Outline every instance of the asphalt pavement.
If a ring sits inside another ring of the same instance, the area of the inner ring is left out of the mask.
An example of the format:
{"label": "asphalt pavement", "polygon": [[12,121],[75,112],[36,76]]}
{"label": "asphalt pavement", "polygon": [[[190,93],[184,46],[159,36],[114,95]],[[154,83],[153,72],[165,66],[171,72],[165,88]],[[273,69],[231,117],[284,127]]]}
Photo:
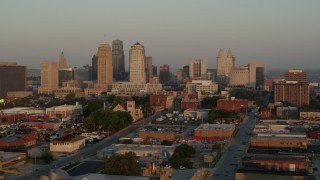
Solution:
{"label": "asphalt pavement", "polygon": [[241,161],[241,159],[245,154],[249,146],[250,137],[246,134],[253,131],[254,126],[256,122],[256,120],[254,117],[254,113],[248,113],[247,117],[243,123],[239,128],[239,130],[235,137],[231,140],[230,141],[223,154],[216,166],[215,165],[214,172],[212,178],[216,180],[234,180],[235,178],[235,174]]}

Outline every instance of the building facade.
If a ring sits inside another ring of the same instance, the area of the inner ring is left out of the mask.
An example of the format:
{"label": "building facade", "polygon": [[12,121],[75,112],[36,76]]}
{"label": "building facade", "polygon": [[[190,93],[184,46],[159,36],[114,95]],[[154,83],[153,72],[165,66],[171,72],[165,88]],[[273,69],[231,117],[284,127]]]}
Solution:
{"label": "building facade", "polygon": [[5,63],[6,62],[1,62],[0,65],[0,98],[6,98],[8,92],[23,91],[27,90],[26,89],[26,66],[16,66],[18,65],[14,62],[10,63],[11,62]]}
{"label": "building facade", "polygon": [[304,105],[308,105],[310,101],[310,94],[309,83],[305,82],[289,81],[282,81],[284,82],[279,82],[274,84],[274,102],[282,102],[286,101],[294,105],[299,107]]}
{"label": "building facade", "polygon": [[124,80],[125,78],[125,57],[123,47],[123,42],[120,40],[114,40],[112,43],[112,56],[113,74],[113,78],[117,81]]}
{"label": "building facade", "polygon": [[165,65],[160,66],[160,69],[159,80],[161,84],[168,84],[170,81],[170,66],[167,64],[163,64]]}
{"label": "building facade", "polygon": [[98,80],[98,56],[96,55],[95,54],[92,58],[92,81],[94,81]]}
{"label": "building facade", "polygon": [[59,83],[58,76],[58,66],[57,62],[53,61],[44,61],[42,62],[41,73],[41,85],[38,89],[38,93],[48,94],[52,94],[55,89],[58,89],[58,81]]}
{"label": "building facade", "polygon": [[294,70],[290,70],[286,72],[285,71],[284,77],[286,81],[292,81],[305,82],[309,81],[307,80],[307,76],[306,72],[305,72],[301,70],[297,70],[293,69]]}
{"label": "building facade", "polygon": [[69,66],[68,66],[66,58],[65,59],[64,54],[62,51],[61,54],[59,61],[59,69],[62,68],[69,68]]}
{"label": "building facade", "polygon": [[55,152],[69,153],[73,153],[84,147],[85,147],[85,143],[86,137],[80,136],[67,135],[51,142],[50,143],[50,151]]}
{"label": "building facade", "polygon": [[217,92],[218,92],[218,84],[213,82],[210,80],[192,80],[192,82],[187,83],[186,86],[187,92],[190,94],[199,93],[197,92],[202,92],[206,94],[213,94]]}
{"label": "building facade", "polygon": [[149,83],[150,83],[152,76],[153,78],[152,72],[153,68],[152,70],[152,56],[145,56],[146,70],[146,82]]}
{"label": "building facade", "polygon": [[131,48],[129,54],[130,52],[130,65],[129,69],[130,77],[130,82],[137,83],[145,84],[146,82],[146,73],[145,68],[146,70],[145,59],[145,50],[144,46],[139,43],[135,43]]}
{"label": "building facade", "polygon": [[197,59],[198,60],[193,60],[195,61],[190,62],[189,69],[189,77],[193,79],[194,78],[200,78],[205,76],[207,69],[207,62],[203,60]]}
{"label": "building facade", "polygon": [[100,44],[97,54],[98,58],[98,83],[101,84],[108,84],[113,82],[113,71],[112,60],[112,56],[111,47],[108,45],[110,44]]}
{"label": "building facade", "polygon": [[229,49],[227,53],[223,53],[222,49],[220,49],[217,58],[217,62],[216,66],[217,70],[217,77],[229,77],[230,75],[231,70],[235,67],[235,58],[230,49]]}

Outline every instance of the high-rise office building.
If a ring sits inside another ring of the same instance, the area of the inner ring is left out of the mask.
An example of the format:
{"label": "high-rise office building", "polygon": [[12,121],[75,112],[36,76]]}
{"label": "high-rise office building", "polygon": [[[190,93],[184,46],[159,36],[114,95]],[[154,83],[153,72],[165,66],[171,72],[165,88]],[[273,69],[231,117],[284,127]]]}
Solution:
{"label": "high-rise office building", "polygon": [[151,78],[152,78],[152,56],[147,56],[145,57],[146,71],[146,82],[149,83]]}
{"label": "high-rise office building", "polygon": [[7,94],[7,92],[21,91],[25,91],[26,89],[26,66],[18,66],[16,62],[0,62],[0,98],[6,98]]}
{"label": "high-rise office building", "polygon": [[98,83],[101,84],[108,84],[113,82],[113,72],[112,59],[112,55],[111,48],[109,44],[100,44],[100,47],[99,45],[97,55],[98,57]]}
{"label": "high-rise office building", "polygon": [[254,88],[257,90],[264,90],[264,88],[265,72],[264,65],[260,64],[252,63],[248,65],[249,69],[249,87]]}
{"label": "high-rise office building", "polygon": [[69,66],[68,66],[66,58],[65,59],[64,54],[62,51],[61,54],[59,61],[59,69],[62,68],[69,68]]}
{"label": "high-rise office building", "polygon": [[274,84],[274,102],[284,102],[286,101],[294,105],[299,107],[304,105],[308,105],[310,102],[310,87],[308,82],[288,81],[284,81],[282,82],[278,82]]}
{"label": "high-rise office building", "polygon": [[58,72],[59,86],[60,87],[62,87],[62,84],[64,81],[73,80],[73,69],[71,68],[59,68]]}
{"label": "high-rise office building", "polygon": [[126,79],[125,78],[125,57],[123,47],[123,42],[120,40],[114,40],[112,43],[112,56],[113,74],[113,78],[117,81]]}
{"label": "high-rise office building", "polygon": [[284,76],[286,81],[292,81],[305,82],[309,81],[307,80],[307,76],[306,72],[305,72],[301,70],[293,69],[294,70],[290,70],[286,72],[285,72]]}
{"label": "high-rise office building", "polygon": [[189,78],[189,69],[190,69],[189,65],[185,65],[184,67],[183,65],[182,74],[182,78],[184,79]]}
{"label": "high-rise office building", "polygon": [[41,85],[38,89],[38,93],[48,94],[52,94],[54,89],[55,90],[58,89],[58,66],[57,62],[53,61],[44,61],[42,62],[41,71]]}
{"label": "high-rise office building", "polygon": [[160,66],[159,79],[160,83],[162,84],[166,84],[170,83],[170,66],[167,64],[162,65],[164,66]]}
{"label": "high-rise office building", "polygon": [[83,81],[90,81],[92,79],[91,74],[92,74],[92,70],[91,66],[85,65],[87,66],[84,66],[79,68],[77,67],[73,68],[73,74],[74,80],[82,82]]}
{"label": "high-rise office building", "polygon": [[130,78],[130,82],[136,83],[140,83],[145,84],[146,82],[146,73],[145,68],[146,70],[145,61],[145,50],[144,46],[139,43],[135,43],[131,48],[129,54],[130,52],[130,64],[129,68]]}
{"label": "high-rise office building", "polygon": [[92,81],[94,81],[98,80],[98,56],[96,55],[95,54],[92,58]]}
{"label": "high-rise office building", "polygon": [[157,67],[158,66],[152,65],[152,76],[158,76]]}
{"label": "high-rise office building", "polygon": [[182,69],[178,69],[177,72],[177,79],[178,81],[182,81],[183,79],[183,70]]}
{"label": "high-rise office building", "polygon": [[197,59],[197,60],[190,62],[189,69],[189,77],[192,78],[199,78],[205,76],[207,69],[207,63],[206,61]]}
{"label": "high-rise office building", "polygon": [[229,49],[227,53],[223,53],[222,49],[220,49],[218,54],[216,63],[217,73],[217,77],[224,77],[228,78],[230,75],[231,70],[235,67],[235,58],[232,53],[230,49]]}

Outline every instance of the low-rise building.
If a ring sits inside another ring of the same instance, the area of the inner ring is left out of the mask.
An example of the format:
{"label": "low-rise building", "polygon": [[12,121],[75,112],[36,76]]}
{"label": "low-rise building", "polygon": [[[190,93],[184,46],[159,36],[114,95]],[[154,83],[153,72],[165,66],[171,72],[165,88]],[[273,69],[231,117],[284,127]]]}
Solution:
{"label": "low-rise building", "polygon": [[141,131],[138,133],[138,137],[140,138],[147,139],[154,139],[163,140],[167,140],[171,141],[175,139],[176,137],[174,132],[155,131]]}
{"label": "low-rise building", "polygon": [[6,169],[15,168],[22,165],[26,163],[26,153],[7,152],[6,152],[0,151],[0,171],[6,171]]}
{"label": "low-rise building", "polygon": [[194,137],[195,139],[199,139],[209,137],[214,137],[227,138],[231,138],[233,134],[235,129],[235,125],[231,124],[202,124],[194,130]]}
{"label": "low-rise building", "polygon": [[34,122],[24,122],[19,125],[22,127],[31,127],[37,129],[52,129],[54,130],[59,129],[59,128],[62,123],[61,121],[59,122],[45,122],[38,121]]}
{"label": "low-rise building", "polygon": [[65,88],[61,88],[54,90],[55,99],[56,98],[64,98],[69,94],[74,94],[76,98],[84,97],[85,95],[84,90],[82,88],[70,87],[63,87]]}
{"label": "low-rise building", "polygon": [[305,120],[320,121],[320,110],[316,109],[301,109],[300,112],[300,120]]}
{"label": "low-rise building", "polygon": [[217,107],[218,109],[222,109],[230,111],[240,111],[242,109],[248,109],[249,101],[247,100],[237,99],[231,98],[233,99],[219,99],[217,102]]}
{"label": "low-rise building", "polygon": [[169,109],[173,107],[173,103],[174,97],[173,95],[150,95],[150,105],[153,106],[157,106],[155,107],[161,106],[165,109]]}
{"label": "low-rise building", "polygon": [[48,114],[50,118],[66,119],[67,118],[76,118],[82,115],[82,105],[81,105],[78,103],[75,104],[77,105],[66,105],[56,106],[49,108],[46,109],[46,114]]}
{"label": "low-rise building", "polygon": [[208,117],[208,112],[209,114],[210,109],[188,109],[184,111],[184,117],[187,118],[205,119]]}
{"label": "low-rise building", "polygon": [[67,135],[50,142],[50,151],[54,152],[69,153],[73,153],[84,147],[85,147],[85,143],[86,137],[80,136]]}
{"label": "low-rise building", "polygon": [[201,108],[202,104],[200,99],[191,98],[187,97],[184,97],[181,102],[181,109],[194,109]]}
{"label": "low-rise building", "polygon": [[307,138],[291,137],[282,137],[264,136],[262,137],[260,136],[256,137],[253,137],[250,139],[250,143],[252,147],[256,147],[273,148],[307,148],[308,144],[308,142]]}
{"label": "low-rise building", "polygon": [[129,112],[131,116],[132,117],[134,122],[142,118],[143,118],[143,113],[141,109],[140,108],[136,108],[135,103],[135,101],[131,98],[126,102],[128,103],[124,103],[116,105],[113,109],[113,111],[118,111]]}
{"label": "low-rise building", "polygon": [[30,129],[22,129],[24,130],[17,131],[15,135],[6,137],[1,139],[0,140],[0,150],[3,151],[15,151],[13,152],[21,151],[25,151],[26,149],[26,148],[34,146],[36,143],[36,135],[34,130]]}
{"label": "low-rise building", "polygon": [[276,113],[276,117],[284,119],[298,119],[299,116],[298,109],[297,107],[277,107]]}
{"label": "low-rise building", "polygon": [[216,94],[214,93],[218,92],[218,84],[213,82],[210,80],[192,80],[192,82],[188,82],[186,85],[187,92],[190,94],[192,94],[200,92],[204,92],[206,94]]}

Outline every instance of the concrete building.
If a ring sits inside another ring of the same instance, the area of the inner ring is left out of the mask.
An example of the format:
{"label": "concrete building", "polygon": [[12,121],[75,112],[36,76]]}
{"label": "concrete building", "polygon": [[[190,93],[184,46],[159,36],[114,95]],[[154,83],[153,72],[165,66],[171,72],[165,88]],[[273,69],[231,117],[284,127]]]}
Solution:
{"label": "concrete building", "polygon": [[18,66],[16,62],[0,62],[0,98],[6,98],[7,94],[7,92],[24,91],[26,90],[26,66]]}
{"label": "concrete building", "polygon": [[264,66],[260,64],[248,64],[247,66],[239,67],[236,68],[236,67],[231,70],[230,74],[229,85],[232,86],[242,86],[259,90],[265,90],[263,89],[264,85]]}
{"label": "concrete building", "polygon": [[299,114],[298,109],[297,107],[277,107],[276,110],[276,117],[284,119],[297,119],[299,118]]}
{"label": "concrete building", "polygon": [[74,78],[73,69],[71,68],[59,68],[58,73],[58,77],[59,81],[58,83],[59,87],[62,87],[62,83],[65,81],[73,80]]}
{"label": "concrete building", "polygon": [[164,109],[168,108],[166,109],[171,109],[173,106],[174,96],[172,95],[150,95],[150,104],[151,106],[155,106],[159,107],[160,106],[164,108]]}
{"label": "concrete building", "polygon": [[77,67],[73,68],[73,80],[82,82],[83,81],[91,81],[92,79],[92,67],[88,66],[83,66],[85,67]]}
{"label": "concrete building", "polygon": [[125,57],[123,47],[123,42],[120,40],[114,40],[112,43],[112,57],[113,73],[113,77],[116,81],[125,80]]}
{"label": "concrete building", "polygon": [[34,130],[32,129],[24,129],[19,131],[18,132],[17,130],[15,135],[10,136],[0,139],[0,151],[7,151],[18,152],[18,151],[22,152],[26,150],[26,148],[34,146],[36,143],[36,138],[37,138]]}
{"label": "concrete building", "polygon": [[178,69],[177,72],[177,79],[178,81],[182,81],[183,79],[183,69]]}
{"label": "concrete building", "polygon": [[146,72],[146,82],[149,83],[151,82],[151,78],[153,77],[152,72],[153,68],[152,70],[152,56],[145,56]]}
{"label": "concrete building", "polygon": [[223,53],[222,49],[220,49],[218,53],[216,65],[217,71],[217,77],[218,79],[225,78],[223,77],[229,78],[231,71],[235,66],[235,58],[230,49],[229,49],[227,53]]}
{"label": "concrete building", "polygon": [[58,74],[58,65],[56,62],[52,61],[44,61],[42,62],[41,73],[41,85],[38,89],[38,93],[47,94],[52,94],[54,90],[58,89],[58,81],[59,83]]}
{"label": "concrete building", "polygon": [[98,57],[97,55],[93,55],[92,60],[92,81],[94,81],[98,80]]}
{"label": "concrete building", "polygon": [[50,108],[46,108],[46,114],[49,115],[50,118],[61,118],[62,120],[65,119],[77,118],[78,116],[82,115],[82,105],[76,103],[76,105],[67,105],[55,106]]}
{"label": "concrete building", "polygon": [[165,64],[161,66],[160,67],[159,80],[161,84],[167,84],[169,83],[171,79],[170,74],[170,66],[167,64]]}
{"label": "concrete building", "polygon": [[98,83],[101,84],[108,84],[113,82],[113,72],[112,59],[112,55],[111,48],[109,44],[100,44],[100,47],[99,45],[97,55],[98,59]]}
{"label": "concrete building", "polygon": [[196,78],[198,78],[205,77],[205,76],[207,69],[207,62],[203,60],[198,59],[196,60],[195,60],[191,62],[190,61],[189,68],[189,77],[193,79]]}
{"label": "concrete building", "polygon": [[23,98],[29,96],[31,96],[33,94],[32,91],[15,91],[13,92],[7,92],[7,96],[6,96],[9,101],[11,100]]}
{"label": "concrete building", "polygon": [[51,142],[50,143],[50,151],[52,152],[69,153],[73,153],[84,147],[85,147],[85,141],[86,137],[80,136],[67,135],[62,137],[61,137]]}
{"label": "concrete building", "polygon": [[307,120],[316,121],[320,121],[320,110],[316,109],[301,109],[300,112],[300,120]]}
{"label": "concrete building", "polygon": [[65,98],[66,96],[70,94],[74,94],[75,96],[75,98],[85,97],[85,94],[83,89],[82,88],[72,87],[63,87],[65,88],[61,88],[54,90],[54,94],[55,98]]}
{"label": "concrete building", "polygon": [[184,110],[183,114],[185,118],[194,118],[198,120],[203,120],[207,118],[208,116],[208,112],[209,114],[210,109],[186,109],[188,110]]}
{"label": "concrete building", "polygon": [[8,169],[16,168],[20,166],[25,164],[26,162],[27,156],[26,158],[26,153],[7,152],[6,152],[0,151],[0,171],[4,171],[4,172]]}
{"label": "concrete building", "polygon": [[114,94],[124,94],[124,96],[127,92],[130,96],[130,94],[141,93],[152,93],[157,92],[162,90],[162,84],[154,84],[146,83],[148,84],[142,83],[144,84],[140,83],[122,82],[116,82],[118,83],[113,83],[111,86],[111,92]]}
{"label": "concrete building", "polygon": [[130,52],[130,64],[129,68],[130,78],[130,82],[140,84],[145,84],[146,82],[146,73],[145,68],[146,70],[145,59],[145,51],[144,46],[139,43],[135,43],[131,48],[129,54]]}
{"label": "concrete building", "polygon": [[145,139],[149,139],[152,138],[150,139],[166,140],[173,141],[176,137],[174,132],[155,131],[139,131],[138,133],[138,137],[141,138]]}
{"label": "concrete building", "polygon": [[235,126],[232,124],[202,124],[194,130],[194,135],[196,139],[201,138],[214,137],[227,138],[231,138],[235,129]]}
{"label": "concrete building", "polygon": [[306,72],[305,72],[301,70],[292,69],[294,70],[290,70],[286,72],[285,71],[284,77],[286,81],[292,81],[305,82],[309,81],[307,80],[307,76]]}
{"label": "concrete building", "polygon": [[218,84],[213,82],[210,80],[192,80],[192,82],[188,82],[186,85],[187,92],[190,94],[199,93],[197,92],[202,92],[206,94],[216,94],[214,93],[218,92]]}
{"label": "concrete building", "polygon": [[286,101],[290,103],[295,106],[299,107],[304,105],[308,105],[310,101],[310,93],[309,84],[308,82],[288,81],[283,81],[274,84],[274,102],[282,102]]}
{"label": "concrete building", "polygon": [[308,142],[307,138],[301,137],[303,138],[293,137],[282,137],[276,136],[278,137],[268,136],[259,136],[257,137],[252,137],[250,140],[250,145],[253,147],[272,148],[307,148],[308,144]]}
{"label": "concrete building", "polygon": [[59,69],[69,68],[69,66],[68,66],[66,58],[65,59],[64,54],[62,51],[61,54],[59,61]]}

